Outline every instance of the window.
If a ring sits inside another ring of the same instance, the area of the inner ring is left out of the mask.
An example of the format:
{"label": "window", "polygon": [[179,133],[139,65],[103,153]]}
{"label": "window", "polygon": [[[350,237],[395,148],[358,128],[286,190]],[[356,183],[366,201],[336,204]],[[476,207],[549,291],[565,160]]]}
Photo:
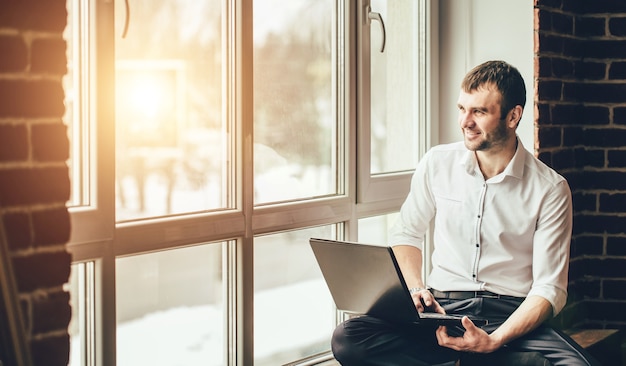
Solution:
{"label": "window", "polygon": [[[338,108],[342,101],[337,98],[337,77],[339,70],[334,66],[338,58],[337,45],[333,38],[337,27],[332,23],[336,16],[333,12],[333,0],[291,0],[287,6],[282,1],[262,0],[253,2],[254,78],[254,155],[255,203],[259,204],[332,195],[344,192],[337,180],[338,166],[343,146],[337,137],[339,130],[337,115]],[[315,21],[303,21],[308,18]]]}
{"label": "window", "polygon": [[372,0],[370,4],[365,0],[363,11],[359,12],[361,29],[359,42],[361,46],[358,60],[360,64],[362,87],[358,89],[359,133],[359,156],[370,156],[369,160],[365,159],[359,160],[359,202],[365,202],[395,199],[406,196],[408,192],[405,180],[408,172],[413,169],[430,144],[430,126],[426,123],[430,105],[429,94],[428,64],[424,62],[428,45],[426,35],[429,17],[429,1],[408,1]]}
{"label": "window", "polygon": [[336,322],[332,299],[308,243],[309,238],[314,237],[331,238],[336,236],[337,227],[331,225],[260,236],[255,238],[254,262],[255,291],[254,300],[255,365],[270,365],[285,364],[318,353],[327,351],[333,329]]}
{"label": "window", "polygon": [[224,295],[225,284],[221,267],[225,243],[211,243],[119,258],[116,262],[117,336],[117,365],[171,365],[175,364],[192,365],[223,365],[225,356],[225,306]]}
{"label": "window", "polygon": [[[330,357],[328,344],[333,328],[343,316],[337,313],[308,244],[310,237],[333,238],[382,243],[407,191],[413,166],[429,142],[426,58],[428,50],[426,31],[430,2],[367,0],[146,0],[126,1],[68,0],[68,74],[66,82],[73,194],[70,204],[74,230],[69,248],[74,259],[69,287],[74,311],[71,326],[71,365],[168,365],[174,363],[224,365],[312,364]],[[279,334],[290,334],[287,340],[269,342]],[[385,51],[380,54],[384,24]],[[307,324],[298,316],[305,311]]]}
{"label": "window", "polygon": [[218,0],[186,1],[132,1],[132,8],[125,12],[124,2],[117,0],[116,5],[115,29],[117,37],[115,41],[116,179],[116,218],[118,222],[199,212],[232,207],[231,175],[232,161],[229,137],[230,127],[223,95],[223,65],[225,52],[223,43],[222,24],[223,4]]}

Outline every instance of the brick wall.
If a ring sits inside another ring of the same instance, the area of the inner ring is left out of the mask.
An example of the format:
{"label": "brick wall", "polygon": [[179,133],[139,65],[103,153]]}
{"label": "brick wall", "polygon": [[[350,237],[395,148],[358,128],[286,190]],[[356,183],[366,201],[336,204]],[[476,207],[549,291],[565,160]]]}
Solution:
{"label": "brick wall", "polygon": [[626,328],[626,317],[621,310],[626,306],[626,2],[609,0],[582,1],[578,0],[535,0],[535,18],[536,146],[540,158],[567,177],[573,192],[574,208],[574,227],[571,256],[569,304],[560,320],[566,326],[575,325],[614,328]]}
{"label": "brick wall", "polygon": [[69,148],[66,128],[62,120],[65,108],[62,78],[66,71],[66,45],[62,35],[67,21],[66,0],[0,0],[0,218],[5,226],[28,340],[34,365],[67,365],[69,358],[69,338],[67,330],[71,314],[69,295],[63,288],[69,277],[71,259],[65,247],[70,235],[70,218],[65,204],[70,196],[70,185],[67,163]]}

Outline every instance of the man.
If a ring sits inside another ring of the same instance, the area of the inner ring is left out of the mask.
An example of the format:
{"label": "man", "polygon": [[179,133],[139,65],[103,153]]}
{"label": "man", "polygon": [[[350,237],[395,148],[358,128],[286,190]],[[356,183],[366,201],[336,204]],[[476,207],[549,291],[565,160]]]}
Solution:
{"label": "man", "polygon": [[[399,220],[392,230],[390,242],[418,312],[427,310],[486,318],[490,323],[479,329],[467,316],[462,319],[462,329],[432,328],[416,325],[401,326],[368,316],[348,320],[337,327],[331,344],[336,358],[343,365],[454,365],[468,355],[492,353],[507,350],[539,352],[554,365],[594,365],[595,361],[570,339],[543,322],[559,313],[566,303],[572,216],[571,192],[565,179],[537,159],[523,147],[516,134],[526,100],[524,81],[517,69],[503,61],[488,61],[476,67],[465,76],[458,101],[459,121],[464,141],[435,147],[429,151],[419,163],[414,174],[409,195],[402,207]],[[422,277],[424,237],[433,222],[432,270],[425,282]]]}

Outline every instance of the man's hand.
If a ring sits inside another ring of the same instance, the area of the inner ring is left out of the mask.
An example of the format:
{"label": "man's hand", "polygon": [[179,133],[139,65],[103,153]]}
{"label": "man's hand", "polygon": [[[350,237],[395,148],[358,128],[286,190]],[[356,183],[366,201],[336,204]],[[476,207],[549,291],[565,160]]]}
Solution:
{"label": "man's hand", "polygon": [[465,329],[465,332],[462,337],[453,337],[448,335],[447,330],[445,326],[440,326],[436,331],[436,335],[439,345],[445,347],[458,351],[476,353],[489,353],[494,351],[501,347],[501,343],[487,333],[483,330],[475,326],[471,320],[466,316],[462,318],[462,324]]}
{"label": "man's hand", "polygon": [[427,289],[423,289],[417,292],[416,292],[411,295],[414,303],[418,312],[424,312],[427,310],[443,314],[445,314],[445,310],[435,299],[431,292]]}

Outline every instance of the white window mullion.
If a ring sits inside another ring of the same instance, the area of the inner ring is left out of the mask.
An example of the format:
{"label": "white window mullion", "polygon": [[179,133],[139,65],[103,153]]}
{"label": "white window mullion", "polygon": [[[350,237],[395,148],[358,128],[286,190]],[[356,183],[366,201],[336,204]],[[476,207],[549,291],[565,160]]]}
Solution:
{"label": "white window mullion", "polygon": [[235,180],[236,184],[237,206],[243,214],[245,225],[243,235],[229,244],[227,260],[227,265],[228,319],[229,324],[228,365],[239,366],[254,364],[254,335],[253,331],[254,317],[254,284],[252,219],[254,200],[253,111],[254,107],[253,86],[253,0],[230,0],[229,5],[230,12],[229,17],[229,58],[226,63],[230,65],[228,102],[233,112],[230,116],[235,137],[236,157]]}

